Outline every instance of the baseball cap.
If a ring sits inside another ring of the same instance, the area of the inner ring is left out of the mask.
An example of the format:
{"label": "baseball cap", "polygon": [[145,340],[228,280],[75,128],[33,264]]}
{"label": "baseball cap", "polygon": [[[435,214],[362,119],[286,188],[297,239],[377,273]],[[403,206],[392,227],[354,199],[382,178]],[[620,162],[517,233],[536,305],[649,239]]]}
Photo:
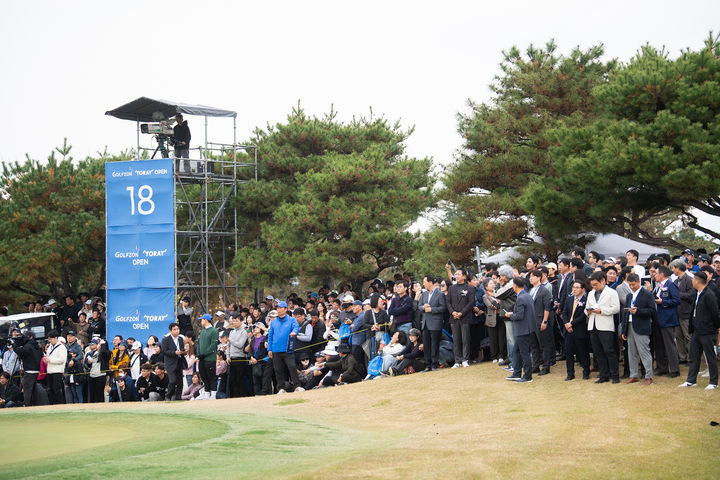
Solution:
{"label": "baseball cap", "polygon": [[89,345],[97,345],[101,342],[97,339],[92,339],[89,343]]}
{"label": "baseball cap", "polygon": [[77,336],[76,332],[73,330],[69,330],[67,333],[67,335],[70,335]]}
{"label": "baseball cap", "polygon": [[142,343],[138,341],[135,341],[132,346],[132,350],[139,349],[137,348],[142,348]]}
{"label": "baseball cap", "polygon": [[207,314],[203,314],[200,318],[202,320],[207,320],[211,321],[212,320],[212,316],[211,315],[206,313]]}
{"label": "baseball cap", "polygon": [[273,296],[271,295],[269,295],[264,299],[272,301],[275,300]]}
{"label": "baseball cap", "polygon": [[49,307],[57,303],[56,302],[54,299],[51,299],[43,306],[48,307]]}
{"label": "baseball cap", "polygon": [[223,311],[217,311],[216,314],[218,316],[225,316],[225,312]]}
{"label": "baseball cap", "polygon": [[271,310],[268,314],[269,317],[277,317],[278,315],[277,311],[275,310]]}
{"label": "baseball cap", "polygon": [[92,303],[92,300],[88,299],[85,303],[87,305],[92,305],[93,301]]}
{"label": "baseball cap", "polygon": [[360,300],[355,300],[353,303],[353,305],[363,305],[363,302]]}
{"label": "baseball cap", "polygon": [[699,260],[702,261],[709,263],[711,263],[712,260],[710,256],[706,254],[702,254],[700,255],[699,256]]}
{"label": "baseball cap", "polygon": [[556,270],[558,269],[556,263],[552,262],[550,262],[545,266],[549,269],[553,269]]}
{"label": "baseball cap", "polygon": [[287,308],[287,303],[285,301],[281,301],[277,303],[277,308]]}
{"label": "baseball cap", "polygon": [[689,249],[686,249],[682,252],[685,254],[692,255],[690,256],[695,256],[695,252],[693,250]]}

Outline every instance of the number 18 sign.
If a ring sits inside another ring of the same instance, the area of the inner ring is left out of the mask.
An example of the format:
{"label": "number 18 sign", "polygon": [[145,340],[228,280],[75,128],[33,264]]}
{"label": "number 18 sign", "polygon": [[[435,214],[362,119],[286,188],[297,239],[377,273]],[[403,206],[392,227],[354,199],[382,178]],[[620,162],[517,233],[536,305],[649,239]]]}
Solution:
{"label": "number 18 sign", "polygon": [[107,204],[107,227],[130,225],[149,224],[174,224],[174,188],[172,166],[172,160],[168,159],[153,160],[112,162],[106,164]]}
{"label": "number 18 sign", "polygon": [[171,159],[113,162],[106,163],[106,243],[108,312],[107,321],[107,337],[119,335],[143,338],[151,334],[159,336],[166,332],[168,323],[174,319],[175,275],[175,245],[174,190],[173,167]]}

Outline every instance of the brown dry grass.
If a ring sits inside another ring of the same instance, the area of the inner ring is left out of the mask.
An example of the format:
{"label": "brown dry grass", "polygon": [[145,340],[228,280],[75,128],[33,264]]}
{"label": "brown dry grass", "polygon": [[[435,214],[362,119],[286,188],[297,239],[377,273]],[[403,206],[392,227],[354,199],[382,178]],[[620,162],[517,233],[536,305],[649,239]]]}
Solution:
{"label": "brown dry grass", "polygon": [[[720,391],[706,392],[701,388],[677,389],[682,379],[659,378],[652,386],[600,384],[579,380],[564,382],[564,365],[555,368],[552,375],[534,378],[534,383],[522,385],[504,381],[505,373],[495,365],[485,364],[468,368],[413,375],[286,395],[217,401],[133,405],[133,409],[162,412],[247,413],[302,420],[345,430],[359,440],[338,459],[331,447],[319,445],[327,450],[327,461],[305,469],[295,478],[514,478],[531,479],[580,478],[677,479],[720,478],[720,427],[709,427],[710,420],[720,421]],[[86,409],[113,410],[116,404],[82,406]],[[302,403],[286,402],[291,399],[308,400]],[[286,470],[277,477],[287,477],[291,471]],[[62,406],[45,408],[67,410]]]}

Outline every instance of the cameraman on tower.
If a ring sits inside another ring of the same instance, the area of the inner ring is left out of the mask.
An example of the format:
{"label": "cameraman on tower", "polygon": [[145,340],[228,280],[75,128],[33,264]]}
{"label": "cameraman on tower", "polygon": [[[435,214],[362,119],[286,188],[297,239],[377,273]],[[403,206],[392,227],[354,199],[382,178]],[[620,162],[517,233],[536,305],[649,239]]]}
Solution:
{"label": "cameraman on tower", "polygon": [[[183,115],[179,113],[175,116],[176,124],[173,128],[174,151],[176,160],[176,171],[179,171],[179,158],[189,158],[189,148],[191,136],[187,121],[183,121]],[[190,171],[190,164],[189,160],[184,160],[183,165],[184,171],[189,174]]]}

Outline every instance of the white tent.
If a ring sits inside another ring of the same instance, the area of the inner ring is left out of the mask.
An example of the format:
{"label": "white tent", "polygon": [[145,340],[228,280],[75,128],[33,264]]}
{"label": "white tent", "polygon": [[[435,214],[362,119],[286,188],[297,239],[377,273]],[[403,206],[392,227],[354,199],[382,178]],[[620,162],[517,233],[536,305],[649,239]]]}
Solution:
{"label": "white tent", "polygon": [[[615,234],[587,234],[595,236],[594,240],[585,246],[586,253],[593,251],[603,254],[607,257],[611,256],[616,258],[625,256],[627,251],[633,249],[638,251],[639,255],[639,263],[644,263],[651,254],[669,253],[667,249],[653,246],[625,238]],[[520,258],[521,256],[517,248],[511,248],[489,257],[483,258],[482,263],[484,264],[491,263],[502,264],[514,259]]]}

